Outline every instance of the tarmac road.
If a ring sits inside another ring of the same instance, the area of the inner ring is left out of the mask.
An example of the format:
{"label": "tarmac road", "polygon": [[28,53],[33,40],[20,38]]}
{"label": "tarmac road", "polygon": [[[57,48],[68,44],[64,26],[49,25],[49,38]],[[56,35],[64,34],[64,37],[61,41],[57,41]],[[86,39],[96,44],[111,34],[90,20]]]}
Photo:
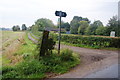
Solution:
{"label": "tarmac road", "polygon": [[[118,64],[114,64],[114,65],[108,67],[100,71],[87,75],[85,78],[118,78]],[[120,67],[120,64],[119,65]]]}

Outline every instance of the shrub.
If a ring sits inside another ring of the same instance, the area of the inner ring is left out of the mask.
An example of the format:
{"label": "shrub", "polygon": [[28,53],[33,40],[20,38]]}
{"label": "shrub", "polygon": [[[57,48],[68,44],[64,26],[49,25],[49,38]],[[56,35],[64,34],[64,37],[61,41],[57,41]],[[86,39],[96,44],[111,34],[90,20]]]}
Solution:
{"label": "shrub", "polygon": [[29,75],[38,73],[42,73],[46,72],[46,68],[43,64],[39,64],[41,63],[37,60],[32,60],[28,61],[24,61],[17,66],[17,67],[21,73],[23,73],[25,75]]}
{"label": "shrub", "polygon": [[47,72],[53,71],[53,67],[57,65],[60,65],[61,64],[61,60],[60,57],[55,54],[51,54],[50,56],[46,56],[41,58],[40,63],[46,66],[47,68]]}
{"label": "shrub", "polygon": [[17,78],[21,76],[22,75],[18,72],[16,67],[8,66],[4,66],[2,69],[2,79],[4,80],[8,80],[10,78]]}
{"label": "shrub", "polygon": [[60,56],[62,61],[66,61],[73,60],[73,54],[72,56],[73,51],[68,49],[64,49],[63,51],[62,49]]}
{"label": "shrub", "polygon": [[4,74],[8,72],[13,71],[16,69],[10,66],[4,66],[2,69],[2,74]]}
{"label": "shrub", "polygon": [[16,71],[9,71],[11,72],[7,72],[7,73],[2,75],[2,79],[8,78],[6,79],[11,78],[17,78],[20,74]]}

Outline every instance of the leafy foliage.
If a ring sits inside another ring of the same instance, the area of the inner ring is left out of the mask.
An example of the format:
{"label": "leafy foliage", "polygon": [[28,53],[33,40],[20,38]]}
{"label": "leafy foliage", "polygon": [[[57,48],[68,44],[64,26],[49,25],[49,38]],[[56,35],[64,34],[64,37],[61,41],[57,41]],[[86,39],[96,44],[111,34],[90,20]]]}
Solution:
{"label": "leafy foliage", "polygon": [[102,22],[99,20],[95,21],[94,20],[93,24],[92,24],[87,28],[85,32],[86,32],[87,35],[96,35],[96,29],[99,27],[103,26]]}
{"label": "leafy foliage", "polygon": [[42,73],[46,72],[46,68],[43,64],[39,64],[41,63],[37,60],[31,59],[33,60],[25,61],[24,61],[17,66],[18,69],[20,73],[24,74],[25,75],[29,75],[33,74]]}
{"label": "leafy foliage", "polygon": [[96,35],[104,35],[106,30],[106,27],[101,26],[97,28],[96,31]]}
{"label": "leafy foliage", "polygon": [[42,30],[47,27],[54,27],[54,25],[52,21],[48,19],[44,18],[42,18],[38,19],[35,23],[36,26],[38,26],[38,29],[39,31]]}
{"label": "leafy foliage", "polygon": [[25,24],[22,24],[22,31],[27,30],[27,28]]}
{"label": "leafy foliage", "polygon": [[[119,48],[120,46],[117,44],[120,44],[119,41],[120,43],[120,38],[112,38],[98,37],[93,37],[89,36],[91,37],[87,36],[73,35],[62,35],[61,37],[61,41],[64,42],[72,44],[80,47],[87,46],[94,48],[111,48],[109,47]],[[57,35],[56,34],[53,35],[54,37],[55,40],[58,40],[56,39],[55,38],[57,38]]]}
{"label": "leafy foliage", "polygon": [[84,35],[85,33],[86,28],[89,26],[88,22],[86,21],[80,21],[80,25],[78,29],[78,34]]}
{"label": "leafy foliage", "polygon": [[71,30],[70,28],[71,32],[71,33],[76,34],[78,33],[78,29],[80,25],[80,23],[78,22],[83,21],[87,21],[89,24],[90,22],[88,18],[83,18],[78,16],[74,16],[71,22],[70,21]]}
{"label": "leafy foliage", "polygon": [[119,27],[120,23],[117,18],[117,16],[112,16],[114,17],[110,18],[109,22],[106,29],[106,34],[104,35],[110,35],[111,30],[112,31],[115,31],[116,34],[114,34],[118,37],[120,37],[120,28]]}
{"label": "leafy foliage", "polygon": [[65,28],[66,31],[70,31],[70,25],[67,21],[65,24],[64,22],[61,26],[61,28]]}
{"label": "leafy foliage", "polygon": [[68,49],[63,49],[61,52],[60,56],[62,61],[73,61],[74,60],[73,56],[72,52],[73,54],[73,51]]}
{"label": "leafy foliage", "polygon": [[14,31],[19,31],[20,29],[21,28],[17,25],[15,26],[13,26],[12,29]]}

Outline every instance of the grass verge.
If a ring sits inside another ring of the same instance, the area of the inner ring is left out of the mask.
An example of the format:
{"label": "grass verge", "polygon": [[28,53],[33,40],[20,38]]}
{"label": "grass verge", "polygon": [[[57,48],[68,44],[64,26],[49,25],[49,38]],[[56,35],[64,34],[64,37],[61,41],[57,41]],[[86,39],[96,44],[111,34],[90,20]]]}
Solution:
{"label": "grass verge", "polygon": [[26,34],[24,39],[25,39],[24,45],[23,43],[22,45],[16,53],[13,54],[16,55],[28,55],[26,54],[30,55],[28,54],[33,54],[37,46],[38,45],[36,45],[31,41],[28,39],[28,35]]}
{"label": "grass verge", "polygon": [[16,78],[29,78],[42,79],[47,77],[46,73],[51,73],[62,74],[69,71],[72,67],[74,67],[81,62],[80,61],[80,60],[77,54],[76,54],[72,51],[68,49],[61,50],[61,52],[58,56],[57,51],[58,50],[53,50],[51,55],[42,57],[41,56],[40,60],[36,59],[34,56],[39,53],[38,52],[36,48],[38,46],[34,44],[33,43],[33,42],[28,39],[27,34],[26,34],[25,38],[25,42],[20,48],[14,55],[23,55],[24,60],[21,62],[13,66],[4,66],[2,70],[3,74],[2,78],[4,79],[13,78],[13,79]]}
{"label": "grass verge", "polygon": [[[101,46],[101,48],[98,46],[90,46],[86,45],[74,44],[63,42],[61,42],[61,44],[71,46],[80,47],[85,48],[96,49],[107,50],[111,50],[115,51],[119,49],[117,48],[111,48],[113,47],[107,48],[102,48]],[[57,41],[56,41],[57,43],[59,42]]]}

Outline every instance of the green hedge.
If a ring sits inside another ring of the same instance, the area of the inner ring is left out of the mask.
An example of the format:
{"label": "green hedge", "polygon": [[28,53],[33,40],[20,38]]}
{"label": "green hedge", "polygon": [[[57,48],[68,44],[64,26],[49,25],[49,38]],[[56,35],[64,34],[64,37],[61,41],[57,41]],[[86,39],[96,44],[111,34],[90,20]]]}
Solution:
{"label": "green hedge", "polygon": [[[84,45],[87,46],[95,47],[102,48],[107,48],[111,47],[116,48],[120,48],[120,38],[110,38],[100,37],[96,37],[82,36],[81,36],[76,35],[78,36],[74,35],[67,34],[69,35],[64,34],[62,35],[61,36],[61,41],[67,43],[74,44],[78,46],[79,46],[83,45],[84,47]],[[52,34],[52,36],[57,42],[58,38],[58,35],[56,34]]]}

